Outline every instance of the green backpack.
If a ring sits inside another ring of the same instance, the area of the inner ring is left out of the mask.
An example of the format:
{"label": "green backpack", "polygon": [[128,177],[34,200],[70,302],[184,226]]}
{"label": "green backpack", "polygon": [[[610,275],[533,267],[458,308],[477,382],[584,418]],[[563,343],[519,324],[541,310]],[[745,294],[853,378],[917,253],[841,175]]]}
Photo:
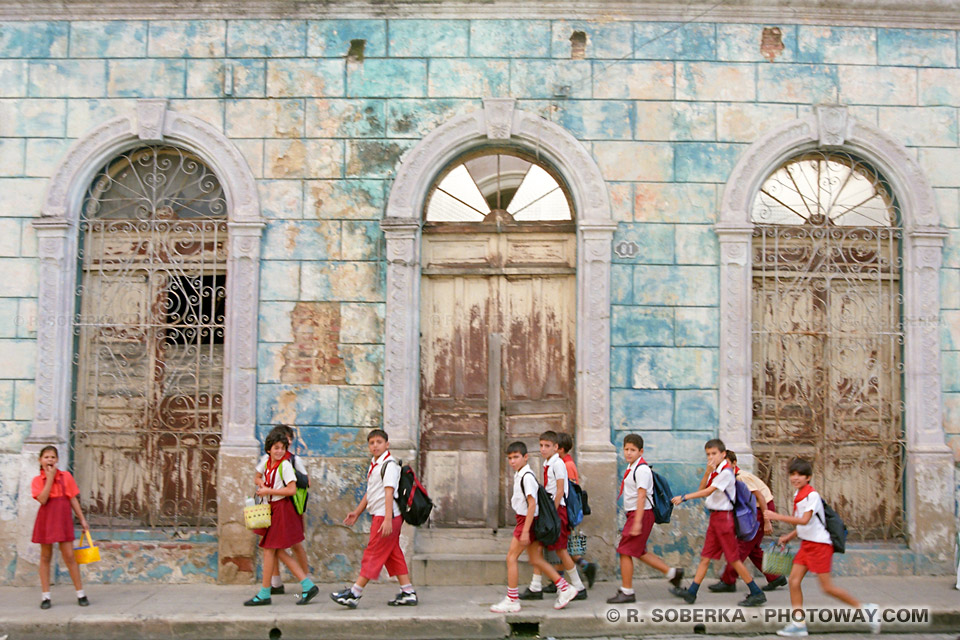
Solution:
{"label": "green backpack", "polygon": [[[308,497],[309,477],[305,474],[296,471],[295,462],[295,456],[292,456],[291,465],[294,469],[296,477],[296,491],[294,495],[290,497],[294,504],[296,510],[298,514],[303,514],[305,510]],[[286,485],[282,475],[282,464],[279,470],[281,482]]]}

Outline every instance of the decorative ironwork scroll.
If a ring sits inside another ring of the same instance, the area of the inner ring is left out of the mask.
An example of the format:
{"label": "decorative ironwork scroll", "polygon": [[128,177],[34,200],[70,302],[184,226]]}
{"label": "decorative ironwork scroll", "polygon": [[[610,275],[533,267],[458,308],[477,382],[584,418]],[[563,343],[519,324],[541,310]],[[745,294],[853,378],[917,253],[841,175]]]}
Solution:
{"label": "decorative ironwork scroll", "polygon": [[218,179],[196,156],[171,146],[146,146],[124,153],[110,161],[95,177],[86,194],[80,220],[78,312],[74,319],[76,383],[72,434],[76,474],[90,522],[99,526],[188,528],[217,526],[216,470],[222,423],[227,244],[226,200]]}

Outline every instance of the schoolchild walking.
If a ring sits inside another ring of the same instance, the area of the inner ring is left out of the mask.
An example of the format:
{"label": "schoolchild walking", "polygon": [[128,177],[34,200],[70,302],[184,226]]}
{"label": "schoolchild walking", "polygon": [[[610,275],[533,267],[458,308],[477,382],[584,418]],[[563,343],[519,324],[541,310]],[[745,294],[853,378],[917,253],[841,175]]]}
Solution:
{"label": "schoolchild walking", "polygon": [[542,575],[546,575],[557,586],[558,596],[553,608],[562,609],[577,596],[577,590],[573,587],[548,563],[543,558],[540,543],[536,540],[532,532],[532,525],[539,513],[538,494],[539,484],[535,475],[528,465],[528,453],[525,443],[517,441],[507,446],[507,462],[515,472],[510,504],[516,513],[516,524],[506,558],[508,584],[506,597],[489,609],[495,613],[506,613],[517,612],[521,610],[518,585],[519,579],[519,557],[526,549],[531,566],[540,569]]}
{"label": "schoolchild walking", "polygon": [[351,527],[366,509],[372,517],[368,543],[363,553],[359,575],[353,585],[329,595],[334,602],[350,608],[356,608],[368,581],[377,579],[385,566],[390,577],[397,577],[401,591],[393,600],[388,601],[389,606],[416,606],[418,601],[400,545],[400,533],[403,522],[399,507],[395,499],[399,485],[401,466],[388,450],[388,435],[384,430],[374,429],[368,435],[368,448],[372,458],[367,474],[367,491],[358,506],[346,516],[343,523]]}
{"label": "schoolchild walking", "polygon": [[261,606],[271,604],[271,581],[277,561],[282,561],[300,582],[302,591],[296,604],[305,605],[319,593],[319,589],[308,576],[306,569],[282,550],[293,547],[304,540],[303,520],[290,499],[296,491],[296,477],[293,466],[286,457],[288,447],[286,438],[274,429],[265,439],[264,449],[268,455],[263,467],[257,466],[257,496],[268,498],[271,509],[271,525],[263,531],[259,545],[263,550],[263,576],[261,588],[255,596],[244,602],[244,606]]}
{"label": "schoolchild walking", "polygon": [[797,526],[791,533],[780,536],[779,541],[782,545],[798,537],[801,541],[800,548],[794,558],[789,580],[790,598],[795,621],[778,631],[778,635],[788,637],[804,637],[808,635],[805,622],[802,618],[803,607],[802,580],[808,571],[817,574],[822,591],[861,611],[873,634],[880,633],[879,607],[875,604],[862,604],[847,591],[834,584],[831,578],[832,557],[834,552],[830,534],[825,525],[826,518],[822,498],[809,483],[813,472],[810,462],[800,458],[795,458],[788,464],[789,482],[795,490],[792,515],[779,514],[771,510],[765,511],[765,517],[770,520],[777,520]]}
{"label": "schoolchild walking", "polygon": [[[759,526],[756,535],[750,540],[738,540],[739,553],[741,561],[749,560],[762,572],[763,560],[762,541],[765,535],[772,533],[772,523],[763,516],[765,510],[775,511],[775,507],[772,493],[768,486],[755,475],[745,470],[740,469],[737,465],[738,460],[734,451],[726,450],[726,459],[733,465],[736,479],[742,481],[754,495],[757,501],[758,517]],[[719,581],[707,587],[714,592],[733,592],[737,589],[735,583],[737,575],[733,567],[728,564],[724,570]],[[764,592],[769,592],[787,584],[786,576],[764,573],[767,583],[762,588]]]}
{"label": "schoolchild walking", "polygon": [[619,495],[623,495],[623,503],[626,514],[626,520],[617,549],[619,556],[622,583],[616,594],[606,601],[611,604],[630,603],[637,602],[632,583],[635,558],[664,574],[673,587],[679,587],[685,571],[678,567],[671,568],[658,556],[647,550],[647,542],[654,524],[653,497],[653,475],[650,467],[643,457],[644,441],[639,434],[629,434],[624,437],[623,446],[623,454],[628,466],[621,483]]}
{"label": "schoolchild walking", "polygon": [[[569,537],[569,521],[565,501],[568,491],[566,466],[558,454],[559,436],[555,431],[547,430],[540,435],[539,449],[543,460],[543,486],[553,500],[560,519],[560,535],[554,543],[545,547],[549,551],[555,552],[559,559],[559,563],[566,572],[568,581],[577,591],[575,600],[587,600],[587,589],[583,584],[576,566],[567,549]],[[529,588],[521,595],[522,600],[543,599],[542,574],[535,570]]]}
{"label": "schoolchild walking", "polygon": [[41,609],[51,608],[50,575],[53,545],[58,543],[62,558],[69,571],[76,593],[78,606],[89,606],[89,601],[84,592],[78,564],[73,553],[74,531],[74,513],[80,522],[83,533],[89,535],[89,528],[78,501],[79,489],[71,473],[57,469],[58,453],[55,446],[44,446],[39,453],[40,473],[32,479],[31,488],[32,495],[41,505],[37,514],[31,540],[41,546],[39,572],[42,591]]}
{"label": "schoolchild walking", "polygon": [[766,602],[766,598],[740,559],[738,543],[735,531],[733,508],[736,491],[733,467],[725,457],[726,448],[721,439],[711,439],[704,444],[707,463],[698,491],[673,497],[672,501],[676,506],[690,499],[705,498],[705,505],[711,513],[700,560],[693,581],[687,589],[672,587],[669,591],[691,605],[695,601],[700,587],[712,560],[724,557],[748,587],[749,595],[738,606],[760,606]]}
{"label": "schoolchild walking", "polygon": [[[304,475],[309,474],[301,456],[294,455],[290,450],[294,440],[295,434],[292,428],[286,425],[278,425],[267,435],[278,433],[287,443],[287,451],[284,459],[290,462],[293,466],[295,471]],[[286,592],[280,574],[280,562],[275,562],[274,571],[271,577],[271,585],[270,589],[271,595],[282,594]],[[305,571],[309,572],[308,560],[303,542],[298,542],[291,548],[297,561]],[[264,454],[257,466],[256,480],[259,487],[263,476],[263,472],[269,460],[269,454]],[[278,550],[278,557],[282,559],[282,555],[288,555],[287,550]]]}
{"label": "schoolchild walking", "polygon": [[[577,468],[572,455],[574,444],[572,436],[568,433],[562,432],[558,434],[558,454],[566,467],[568,475],[568,480],[581,484]],[[587,587],[592,588],[596,579],[596,575],[598,567],[596,563],[587,561],[581,556],[571,556],[577,567],[583,570],[583,573],[587,580]]]}

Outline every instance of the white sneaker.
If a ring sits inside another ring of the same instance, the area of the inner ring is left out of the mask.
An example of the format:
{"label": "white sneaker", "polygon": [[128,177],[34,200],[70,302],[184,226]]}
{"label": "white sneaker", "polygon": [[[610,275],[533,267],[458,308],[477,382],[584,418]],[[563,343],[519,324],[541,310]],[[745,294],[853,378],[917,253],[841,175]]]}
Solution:
{"label": "white sneaker", "polygon": [[500,602],[491,606],[489,611],[496,613],[515,613],[521,611],[521,606],[518,600],[512,600],[508,597],[504,597]]}
{"label": "white sneaker", "polygon": [[557,599],[554,605],[554,609],[562,609],[579,594],[578,593],[577,589],[568,584],[565,588],[559,591]]}
{"label": "white sneaker", "polygon": [[881,630],[881,622],[879,608],[878,604],[871,603],[863,605],[862,609],[869,628],[872,634],[879,634]]}
{"label": "white sneaker", "polygon": [[777,631],[777,635],[783,637],[807,637],[808,633],[805,625],[794,623],[790,623],[785,627]]}

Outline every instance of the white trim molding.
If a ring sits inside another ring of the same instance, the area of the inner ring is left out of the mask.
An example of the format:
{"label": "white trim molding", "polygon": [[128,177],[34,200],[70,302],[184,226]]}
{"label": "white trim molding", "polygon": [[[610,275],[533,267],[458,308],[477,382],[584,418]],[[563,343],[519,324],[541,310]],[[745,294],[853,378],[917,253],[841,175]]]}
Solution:
{"label": "white trim molding", "polygon": [[811,116],[786,123],[755,141],[738,161],[724,189],[716,229],[720,245],[720,413],[719,436],[744,459],[744,465],[753,465],[750,429],[752,412],[751,295],[751,242],[753,227],[750,216],[753,200],[763,181],[784,161],[803,152],[816,148],[845,150],[873,164],[890,183],[900,205],[904,233],[903,246],[904,381],[906,457],[905,501],[910,549],[926,554],[934,565],[952,562],[954,538],[953,456],[945,441],[942,419],[939,316],[941,252],[946,232],[940,225],[934,193],[920,166],[903,146],[881,130],[850,117],[844,106],[818,106]]}
{"label": "white trim molding", "polygon": [[483,109],[454,118],[430,133],[403,158],[389,196],[382,228],[386,238],[387,274],[384,397],[384,426],[399,449],[417,449],[419,434],[419,401],[420,257],[422,210],[432,183],[441,170],[462,153],[485,144],[507,144],[538,154],[559,171],[567,185],[576,211],[577,237],[577,335],[576,358],[577,419],[576,429],[577,447],[583,464],[594,456],[615,461],[615,450],[610,439],[610,271],[612,238],[616,226],[611,216],[607,191],[601,172],[586,148],[567,131],[541,117],[516,108],[514,98],[491,98],[483,100]]}

